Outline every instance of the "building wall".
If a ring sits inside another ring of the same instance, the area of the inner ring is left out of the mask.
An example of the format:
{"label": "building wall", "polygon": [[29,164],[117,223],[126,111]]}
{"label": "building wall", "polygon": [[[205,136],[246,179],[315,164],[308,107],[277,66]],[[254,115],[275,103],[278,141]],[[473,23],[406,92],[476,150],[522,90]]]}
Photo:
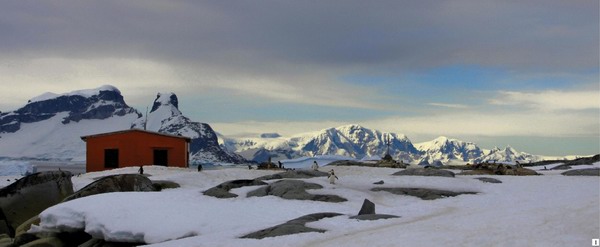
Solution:
{"label": "building wall", "polygon": [[188,144],[185,139],[158,135],[143,132],[133,131],[108,135],[104,135],[86,138],[86,171],[89,172],[105,170],[104,149],[119,149],[119,168],[126,167],[146,165],[153,165],[154,159],[154,149],[161,149],[168,150],[168,167],[188,167]]}

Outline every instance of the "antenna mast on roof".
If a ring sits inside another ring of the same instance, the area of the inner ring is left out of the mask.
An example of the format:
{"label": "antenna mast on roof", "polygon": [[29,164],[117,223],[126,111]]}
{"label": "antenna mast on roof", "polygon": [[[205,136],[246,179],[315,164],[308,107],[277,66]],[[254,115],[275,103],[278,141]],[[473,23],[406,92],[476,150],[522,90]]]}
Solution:
{"label": "antenna mast on roof", "polygon": [[146,130],[148,117],[148,105],[147,107],[145,117],[144,126],[144,130]]}

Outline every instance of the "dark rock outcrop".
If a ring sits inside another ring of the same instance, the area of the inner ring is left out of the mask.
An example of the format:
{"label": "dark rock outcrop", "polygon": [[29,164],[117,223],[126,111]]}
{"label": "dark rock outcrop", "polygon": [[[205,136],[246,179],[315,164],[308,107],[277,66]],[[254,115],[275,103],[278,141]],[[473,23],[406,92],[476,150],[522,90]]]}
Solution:
{"label": "dark rock outcrop", "polygon": [[399,216],[383,214],[365,214],[363,215],[359,215],[350,217],[350,219],[365,220],[376,220],[385,219],[400,218]]}
{"label": "dark rock outcrop", "polygon": [[542,175],[533,170],[514,165],[499,164],[489,163],[481,163],[472,166],[472,170],[463,171],[458,175],[512,175],[521,176]]}
{"label": "dark rock outcrop", "polygon": [[400,171],[393,174],[391,175],[402,176],[434,176],[449,177],[453,177],[456,175],[452,172],[447,170],[439,169],[433,169],[413,168],[412,168]]}
{"label": "dark rock outcrop", "polygon": [[289,170],[284,172],[270,175],[263,176],[255,179],[260,180],[264,180],[285,179],[283,178],[300,179],[318,177],[327,177],[329,173],[319,171],[307,170]]}
{"label": "dark rock outcrop", "polygon": [[264,239],[262,238],[273,237],[302,233],[307,232],[325,232],[325,230],[307,227],[304,225],[307,223],[317,221],[325,218],[336,217],[342,214],[336,213],[318,213],[307,215],[294,219],[282,224],[245,235],[240,238]]}
{"label": "dark rock outcrop", "polygon": [[25,244],[36,240],[40,238],[35,235],[36,234],[27,233],[31,227],[31,225],[38,225],[40,224],[40,220],[39,216],[35,216],[22,224],[18,227],[16,229],[15,237],[13,242],[15,246],[20,246]]}
{"label": "dark rock outcrop", "polygon": [[361,208],[358,214],[358,215],[350,217],[350,219],[365,220],[378,220],[382,219],[399,218],[399,216],[383,214],[376,214],[375,209],[375,204],[367,199],[365,199]]}
{"label": "dark rock outcrop", "polygon": [[152,181],[155,190],[160,191],[164,189],[170,189],[179,188],[180,186],[178,183],[170,181],[158,180],[156,181]]}
{"label": "dark rock outcrop", "polygon": [[485,183],[501,183],[503,182],[499,180],[494,178],[484,177],[477,177],[479,178],[474,178],[481,181]]}
{"label": "dark rock outcrop", "polygon": [[24,222],[39,214],[46,209],[61,202],[64,198],[73,194],[73,186],[71,180],[71,173],[58,171],[46,172],[37,173],[27,176],[4,188],[0,189],[0,217],[4,216],[0,220],[5,222],[9,232],[2,232],[14,236],[16,228]]}
{"label": "dark rock outcrop", "polygon": [[590,168],[586,169],[580,169],[567,171],[562,173],[562,175],[569,176],[600,176],[600,168]]}
{"label": "dark rock outcrop", "polygon": [[382,180],[379,181],[372,184],[380,185],[384,184],[384,181]]}
{"label": "dark rock outcrop", "polygon": [[552,168],[549,170],[568,170],[573,168],[571,166],[566,164],[561,164],[563,165],[559,165]]}
{"label": "dark rock outcrop", "polygon": [[74,200],[75,199],[92,195],[113,192],[121,192],[144,191],[156,191],[153,185],[152,181],[145,176],[137,174],[123,174],[119,175],[115,175],[104,177],[86,186],[72,195],[64,199],[64,201]]}
{"label": "dark rock outcrop", "polygon": [[247,186],[267,185],[268,184],[258,179],[241,179],[239,180],[234,180],[225,182],[209,189],[203,192],[204,195],[211,196],[219,198],[231,198],[239,196],[229,192],[230,189],[239,188]]}
{"label": "dark rock outcrop", "polygon": [[375,204],[367,199],[365,199],[361,208],[358,214],[359,215],[371,214],[375,214]]}
{"label": "dark rock outcrop", "polygon": [[264,196],[271,195],[277,196],[285,199],[300,200],[308,200],[330,202],[343,202],[348,200],[336,195],[317,195],[306,192],[307,189],[319,189],[323,188],[320,184],[308,183],[298,180],[281,180],[283,181],[278,181],[269,185],[250,192],[248,193],[247,197],[253,197],[255,196],[260,197]]}
{"label": "dark rock outcrop", "polygon": [[433,200],[448,197],[452,197],[464,194],[478,194],[475,192],[456,192],[444,190],[435,189],[419,188],[374,188],[370,191],[384,191],[392,193],[398,195],[405,195],[414,196],[420,198],[424,200]]}

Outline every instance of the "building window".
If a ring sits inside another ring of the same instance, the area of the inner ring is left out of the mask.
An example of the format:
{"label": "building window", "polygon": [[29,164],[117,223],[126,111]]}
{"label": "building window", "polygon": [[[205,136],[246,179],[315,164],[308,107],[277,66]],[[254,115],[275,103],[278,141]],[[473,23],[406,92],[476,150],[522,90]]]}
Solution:
{"label": "building window", "polygon": [[104,160],[105,168],[118,168],[119,162],[119,150],[117,149],[105,149],[104,156]]}
{"label": "building window", "polygon": [[154,165],[163,166],[168,166],[168,150],[162,149],[155,149],[154,152]]}

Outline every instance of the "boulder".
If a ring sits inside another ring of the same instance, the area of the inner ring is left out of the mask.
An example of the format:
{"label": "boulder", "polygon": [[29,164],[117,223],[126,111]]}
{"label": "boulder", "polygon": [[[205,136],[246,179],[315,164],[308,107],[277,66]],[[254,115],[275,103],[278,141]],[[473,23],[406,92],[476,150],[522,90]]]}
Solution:
{"label": "boulder", "polygon": [[152,191],[156,191],[152,183],[152,181],[145,176],[137,174],[121,174],[119,175],[115,175],[104,177],[86,186],[72,195],[64,199],[64,201],[74,200],[75,199],[92,195],[114,192]]}
{"label": "boulder", "polygon": [[455,177],[455,174],[451,171],[440,169],[432,169],[414,168],[410,168],[395,173],[391,175],[402,176],[432,176],[451,177]]}
{"label": "boulder", "polygon": [[300,200],[308,200],[330,202],[343,202],[348,200],[336,195],[316,195],[306,192],[307,189],[319,189],[323,188],[320,184],[308,183],[298,180],[281,180],[264,187],[258,189],[250,192],[246,195],[249,197],[253,197],[255,196],[260,197],[264,196],[271,195],[277,196],[285,199]]}
{"label": "boulder", "polygon": [[[0,232],[0,234],[5,233],[13,237],[15,233],[14,231],[19,225],[42,212],[43,210],[59,203],[65,198],[73,194],[73,185],[71,181],[71,172],[50,171],[37,173],[27,176],[4,188],[0,189],[0,222],[4,221],[4,228],[9,232]],[[3,229],[2,224],[0,224],[0,229]]]}
{"label": "boulder", "polygon": [[382,180],[379,181],[372,184],[380,185],[384,184],[384,181]]}
{"label": "boulder", "polygon": [[35,235],[36,234],[27,233],[33,224],[34,225],[38,225],[40,224],[40,220],[39,215],[36,215],[36,216],[28,220],[16,228],[14,243],[16,246],[20,246],[25,244],[36,240],[40,238]]}
{"label": "boulder", "polygon": [[[513,168],[514,174],[514,175],[521,176],[527,176],[538,175],[542,175],[531,169],[519,167],[518,167],[514,169]],[[508,175],[510,174],[505,174]]]}
{"label": "boulder", "polygon": [[580,169],[567,171],[562,173],[562,175],[569,176],[600,176],[600,168],[589,168],[585,169]]}
{"label": "boulder", "polygon": [[481,181],[485,183],[503,183],[499,180],[494,178],[484,177],[477,177],[479,178],[474,178]]}
{"label": "boulder", "polygon": [[225,182],[209,189],[203,192],[204,195],[211,196],[218,198],[231,198],[239,196],[229,192],[230,189],[239,188],[247,186],[267,185],[267,183],[257,179],[241,179],[239,180],[233,180]]}
{"label": "boulder", "polygon": [[170,189],[179,188],[180,186],[178,183],[170,181],[160,180],[156,180],[158,181],[152,181],[155,190],[160,191],[164,189]]}
{"label": "boulder", "polygon": [[327,177],[329,173],[325,172],[309,170],[289,170],[284,172],[270,175],[268,175],[256,178],[256,180],[267,180],[282,179],[286,178],[295,179],[301,179],[317,177]]}
{"label": "boulder", "polygon": [[60,239],[56,237],[47,237],[49,238],[44,238],[33,241],[23,245],[19,245],[22,247],[62,247],[67,246],[65,242],[64,242]]}
{"label": "boulder", "polygon": [[40,246],[49,247],[56,247],[75,246],[79,246],[92,238],[90,235],[84,232],[60,232],[47,237],[43,237],[39,239],[26,243],[19,246],[36,247],[42,247]]}
{"label": "boulder", "polygon": [[5,247],[3,246],[15,246],[15,245],[13,245],[13,241],[12,240],[8,234],[0,234],[0,246]]}
{"label": "boulder", "polygon": [[405,195],[414,196],[420,198],[424,200],[433,200],[448,197],[452,197],[464,194],[478,194],[475,192],[456,192],[444,190],[435,189],[419,188],[378,188],[380,187],[371,189],[371,191],[384,191],[399,195]]}
{"label": "boulder", "polygon": [[371,214],[375,214],[375,204],[367,199],[364,199],[363,205],[362,206],[358,214],[359,215]]}
{"label": "boulder", "polygon": [[307,223],[316,221],[320,220],[324,218],[328,218],[338,216],[342,214],[336,213],[317,213],[307,215],[294,219],[282,224],[272,227],[248,234],[241,237],[241,238],[264,239],[262,238],[273,237],[302,233],[307,232],[325,232],[325,230],[307,227],[304,225]]}

